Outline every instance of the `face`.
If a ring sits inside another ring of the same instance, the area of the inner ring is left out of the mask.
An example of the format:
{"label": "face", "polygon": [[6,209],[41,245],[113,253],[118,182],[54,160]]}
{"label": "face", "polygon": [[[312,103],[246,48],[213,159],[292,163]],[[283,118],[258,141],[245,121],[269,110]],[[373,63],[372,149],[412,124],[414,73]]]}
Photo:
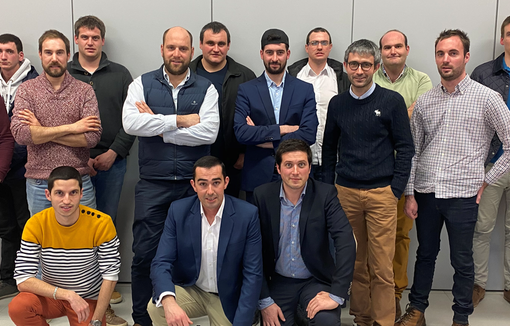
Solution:
{"label": "face", "polygon": [[64,41],[60,39],[51,39],[47,38],[42,44],[42,50],[39,54],[44,71],[50,76],[56,78],[61,77],[65,73],[70,54],[66,53],[66,49]]}
{"label": "face", "polygon": [[14,42],[10,42],[3,44],[0,43],[0,69],[6,71],[16,70],[19,69],[20,63],[23,59],[24,55],[22,51],[18,52],[16,46]]}
{"label": "face", "polygon": [[504,46],[505,53],[508,55],[510,55],[510,24],[509,24],[504,27],[504,32],[503,37],[502,39],[501,37],[500,44]]}
{"label": "face", "polygon": [[[309,40],[309,44],[305,44],[305,49],[308,54],[309,59],[313,61],[322,61],[326,60],[329,56],[330,52],[332,48],[332,44],[330,39],[328,33],[324,32],[314,32],[310,34]],[[320,43],[325,41],[328,42],[328,46],[324,46]],[[312,45],[312,42],[318,42],[317,46]]]}
{"label": "face", "polygon": [[200,48],[202,51],[204,60],[211,65],[219,65],[225,62],[228,51],[230,46],[227,42],[227,33],[223,30],[216,34],[213,33],[211,29],[204,31],[203,40],[200,44]]}
{"label": "face", "polygon": [[191,45],[191,41],[187,31],[181,28],[172,28],[166,34],[164,43],[161,47],[161,52],[164,62],[165,68],[168,74],[179,76],[186,72],[193,56],[194,50]]}
{"label": "face", "polygon": [[96,27],[92,30],[86,27],[81,27],[79,30],[79,35],[74,38],[75,42],[78,46],[80,56],[86,57],[92,59],[98,59],[101,55],[102,49],[105,39],[101,38],[101,34],[100,30]]}
{"label": "face", "polygon": [[55,180],[51,193],[47,188],[45,192],[46,197],[50,202],[55,211],[57,218],[66,219],[77,217],[79,213],[79,204],[83,195],[77,180],[73,179],[67,180]]}
{"label": "face", "polygon": [[294,152],[287,152],[282,155],[282,161],[280,165],[281,166],[277,166],[278,171],[281,176],[282,181],[285,187],[292,189],[297,190],[303,189],[309,177],[311,167],[308,161],[307,153],[300,151],[296,151]]}
{"label": "face", "polygon": [[451,81],[463,77],[465,73],[465,67],[471,54],[467,53],[464,56],[464,48],[459,36],[454,36],[449,38],[439,41],[436,47],[435,58],[438,71],[444,81]]}
{"label": "face", "polygon": [[394,32],[389,32],[385,35],[383,37],[381,41],[382,48],[381,49],[381,53],[382,59],[384,66],[389,67],[393,66],[400,67],[404,67],[410,48],[409,46],[405,46],[405,38],[401,33],[393,31]]}
{"label": "face", "polygon": [[264,50],[260,51],[261,58],[263,61],[266,70],[268,74],[278,74],[283,73],[286,67],[286,63],[290,56],[290,50],[286,50],[286,47],[284,43],[278,44],[269,44],[265,46]]}
{"label": "face", "polygon": [[[344,62],[344,67],[353,88],[362,90],[366,88],[367,89],[371,86],[373,75],[379,67],[379,63],[374,67],[374,56],[370,55],[361,55],[357,53],[350,53],[348,57],[348,63]],[[349,67],[349,63],[356,62],[359,64],[358,68],[354,70]],[[371,67],[366,71],[362,69],[362,64],[368,65],[371,64]]]}
{"label": "face", "polygon": [[224,197],[224,191],[228,185],[229,179],[228,177],[223,177],[221,165],[218,165],[211,168],[205,168],[197,167],[195,173],[195,178],[191,180],[191,184],[197,195],[205,211],[206,210],[210,210],[217,211],[221,205]]}

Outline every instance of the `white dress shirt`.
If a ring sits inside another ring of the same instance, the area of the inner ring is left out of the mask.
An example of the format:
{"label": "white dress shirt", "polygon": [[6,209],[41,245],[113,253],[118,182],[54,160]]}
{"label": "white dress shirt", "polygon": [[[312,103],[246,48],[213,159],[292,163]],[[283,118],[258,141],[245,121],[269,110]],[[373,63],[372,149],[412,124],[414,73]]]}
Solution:
{"label": "white dress shirt", "polygon": [[314,89],[316,102],[317,116],[319,123],[316,136],[316,142],[311,146],[312,154],[312,165],[322,165],[322,148],[325,126],[327,115],[327,111],[330,99],[334,96],[338,94],[338,87],[336,75],[333,69],[327,64],[319,74],[316,74],[307,63],[300,71],[297,75],[297,78],[304,81],[312,84]]}
{"label": "white dress shirt", "polygon": [[[200,123],[187,128],[177,128],[177,114],[172,114],[168,115],[158,114],[140,113],[135,103],[145,101],[143,84],[140,76],[129,85],[128,92],[123,108],[123,126],[126,133],[137,136],[148,137],[163,135],[164,142],[182,146],[197,146],[211,144],[215,141],[218,133],[220,121],[218,107],[218,94],[213,84],[211,84],[207,91],[203,102],[199,111]],[[177,108],[177,96],[184,84],[190,77],[190,72],[189,68],[185,79],[175,88],[170,83],[164,67],[162,67],[164,76],[171,89],[175,107]]]}

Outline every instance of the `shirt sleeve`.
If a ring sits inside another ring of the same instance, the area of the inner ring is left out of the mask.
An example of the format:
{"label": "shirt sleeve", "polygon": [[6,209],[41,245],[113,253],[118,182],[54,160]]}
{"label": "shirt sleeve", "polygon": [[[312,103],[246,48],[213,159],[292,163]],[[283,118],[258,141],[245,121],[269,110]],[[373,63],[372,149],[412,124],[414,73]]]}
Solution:
{"label": "shirt sleeve", "polygon": [[163,138],[164,142],[182,146],[196,146],[212,144],[216,139],[219,130],[220,118],[219,120],[218,99],[218,94],[213,84],[211,84],[208,89],[201,107],[199,111],[200,122],[199,123],[188,128],[179,128],[169,131],[163,132]]}
{"label": "shirt sleeve", "polygon": [[406,187],[404,193],[406,195],[414,195],[414,186],[416,170],[417,163],[419,160],[423,146],[425,134],[423,127],[423,123],[422,118],[420,101],[418,100],[415,106],[410,122],[411,132],[413,139],[415,149],[415,153],[412,159],[411,164],[411,169],[409,179]]}
{"label": "shirt sleeve", "polygon": [[[99,120],[100,114],[99,112],[97,99],[95,93],[93,89],[89,84],[88,89],[85,95],[85,101],[83,105],[81,119],[90,116],[96,116]],[[87,142],[87,148],[91,148],[95,147],[100,140],[102,132],[102,126],[97,131],[93,131],[85,132],[84,135]]]}

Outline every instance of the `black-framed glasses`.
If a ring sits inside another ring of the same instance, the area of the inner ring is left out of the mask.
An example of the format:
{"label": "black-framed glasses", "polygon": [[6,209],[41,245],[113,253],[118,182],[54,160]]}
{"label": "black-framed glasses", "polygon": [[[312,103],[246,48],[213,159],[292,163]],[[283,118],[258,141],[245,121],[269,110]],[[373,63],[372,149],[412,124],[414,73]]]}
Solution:
{"label": "black-framed glasses", "polygon": [[367,71],[371,69],[373,65],[373,63],[368,62],[364,62],[360,63],[356,61],[350,61],[352,62],[348,62],[348,65],[351,70],[358,70],[358,69],[360,65],[363,71]]}
{"label": "black-framed glasses", "polygon": [[318,46],[320,44],[325,47],[329,45],[329,41],[324,40],[322,41],[310,41],[308,44],[312,46]]}

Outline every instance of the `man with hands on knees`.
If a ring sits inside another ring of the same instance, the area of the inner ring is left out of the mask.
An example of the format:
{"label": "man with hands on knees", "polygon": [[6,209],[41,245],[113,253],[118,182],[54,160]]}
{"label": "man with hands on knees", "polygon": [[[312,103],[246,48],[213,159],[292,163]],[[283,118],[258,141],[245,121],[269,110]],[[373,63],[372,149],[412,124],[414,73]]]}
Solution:
{"label": "man with hands on knees", "polygon": [[154,298],[148,304],[147,309],[155,326],[191,325],[190,318],[208,315],[211,326],[239,325],[244,326],[252,324],[262,282],[262,251],[259,221],[256,207],[242,200],[223,194],[229,182],[224,164],[214,156],[206,156],[199,159],[194,166],[191,184],[197,195],[173,202],[170,207],[156,255],[151,266],[151,277],[154,290]]}
{"label": "man with hands on knees", "polygon": [[[51,202],[51,207],[36,214],[29,219],[23,231],[21,248],[18,252],[14,277],[21,292],[9,303],[9,315],[15,324],[20,326],[47,325],[46,320],[66,316],[71,326],[83,325],[106,326],[105,312],[108,306],[120,269],[119,241],[111,218],[104,213],[79,204],[83,195],[81,174],[73,167],[62,166],[51,171],[48,181],[48,187],[45,191],[46,199]],[[41,279],[36,278],[40,265],[42,274]]]}
{"label": "man with hands on knees", "polygon": [[[356,251],[356,247],[352,229],[339,202],[335,187],[309,178],[312,160],[312,153],[307,143],[301,140],[290,139],[282,141],[276,152],[276,166],[282,180],[258,186],[254,192],[254,203],[259,209],[263,251],[264,278],[259,303],[264,326],[294,325],[295,316],[298,304],[304,309],[311,325],[340,325],[340,307],[347,298],[353,274]],[[334,241],[335,259],[331,256],[328,233]]]}

